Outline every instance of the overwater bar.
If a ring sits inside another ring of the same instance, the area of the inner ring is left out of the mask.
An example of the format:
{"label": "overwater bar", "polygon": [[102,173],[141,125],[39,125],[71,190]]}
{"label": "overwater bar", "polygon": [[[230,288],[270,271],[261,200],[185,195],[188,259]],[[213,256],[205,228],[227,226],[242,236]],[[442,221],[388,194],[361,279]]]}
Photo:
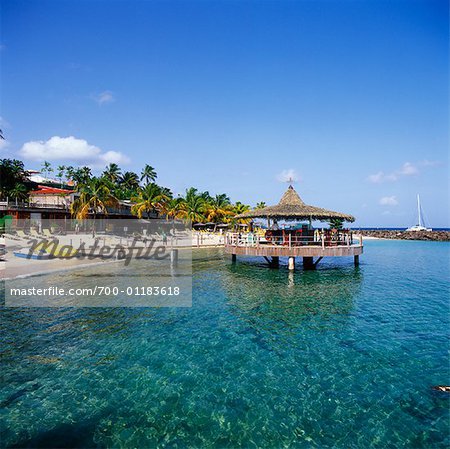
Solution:
{"label": "overwater bar", "polygon": [[[247,212],[238,216],[239,219],[266,218],[269,228],[263,233],[253,232],[252,228],[249,233],[228,233],[225,238],[225,251],[232,255],[232,260],[236,261],[236,256],[257,256],[264,257],[271,267],[279,267],[279,257],[288,257],[288,268],[292,271],[295,267],[295,258],[302,257],[303,263],[303,268],[307,270],[314,269],[323,257],[353,257],[355,266],[359,265],[359,257],[363,252],[363,243],[361,234],[356,240],[351,229],[338,229],[338,227],[330,229],[313,229],[312,220],[330,220],[340,224],[344,221],[354,222],[354,216],[307,205],[303,202],[291,184],[278,204]],[[309,223],[279,228],[278,224],[280,220],[297,222],[308,219]]]}

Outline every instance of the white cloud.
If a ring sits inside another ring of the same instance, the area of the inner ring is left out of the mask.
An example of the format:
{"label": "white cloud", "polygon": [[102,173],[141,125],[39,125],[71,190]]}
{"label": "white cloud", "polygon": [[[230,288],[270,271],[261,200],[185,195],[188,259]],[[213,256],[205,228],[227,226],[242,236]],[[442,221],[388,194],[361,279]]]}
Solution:
{"label": "white cloud", "polygon": [[379,204],[381,205],[390,206],[395,206],[399,204],[398,201],[395,196],[385,196],[387,197],[383,197],[379,200]]}
{"label": "white cloud", "polygon": [[101,107],[104,103],[105,104],[111,103],[115,101],[115,97],[111,91],[105,91],[93,96],[93,98]]}
{"label": "white cloud", "polygon": [[19,152],[22,157],[29,160],[42,161],[46,160],[50,161],[55,160],[73,161],[80,162],[84,164],[101,165],[112,162],[119,163],[125,163],[129,162],[129,158],[119,152],[113,151],[109,151],[103,152],[99,147],[89,144],[85,139],[78,139],[72,136],[66,137],[53,136],[46,141],[31,141],[24,144]]}
{"label": "white cloud", "polygon": [[293,169],[286,169],[279,173],[276,177],[276,179],[281,182],[293,182],[300,181],[300,177],[297,175],[295,170]]}
{"label": "white cloud", "polygon": [[99,155],[99,158],[103,161],[109,164],[110,163],[118,163],[116,164],[123,163],[128,163],[129,161],[128,157],[124,156],[122,153],[114,151],[108,151],[104,153]]}
{"label": "white cloud", "polygon": [[417,166],[409,162],[405,162],[400,169],[394,171],[390,173],[384,173],[382,170],[376,173],[368,176],[367,180],[372,183],[376,183],[391,182],[397,181],[400,177],[407,176],[415,175],[419,174],[419,170],[418,170]]}
{"label": "white cloud", "polygon": [[401,168],[398,172],[399,175],[407,176],[412,175],[418,174],[420,172],[419,171],[416,166],[415,166],[409,162],[405,162]]}
{"label": "white cloud", "polygon": [[424,159],[420,164],[421,166],[428,167],[435,167],[441,165],[441,162],[439,161],[432,161]]}
{"label": "white cloud", "polygon": [[391,181],[392,182],[397,180],[398,176],[394,173],[389,174],[385,174],[383,171],[379,171],[378,173],[371,175],[367,178],[370,182],[375,183],[382,183],[387,181]]}

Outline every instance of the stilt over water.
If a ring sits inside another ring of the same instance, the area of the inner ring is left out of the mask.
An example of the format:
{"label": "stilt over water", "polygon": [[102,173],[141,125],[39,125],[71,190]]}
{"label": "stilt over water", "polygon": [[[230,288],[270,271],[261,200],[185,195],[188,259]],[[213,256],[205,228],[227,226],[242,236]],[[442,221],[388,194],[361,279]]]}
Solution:
{"label": "stilt over water", "polygon": [[288,266],[289,270],[294,270],[295,268],[295,257],[291,256],[290,256],[288,260]]}
{"label": "stilt over water", "polygon": [[313,270],[315,269],[315,265],[313,259],[313,257],[303,257],[303,269],[306,270]]}
{"label": "stilt over water", "polygon": [[275,256],[274,255],[271,259],[270,266],[272,268],[278,268],[279,266],[279,257]]}

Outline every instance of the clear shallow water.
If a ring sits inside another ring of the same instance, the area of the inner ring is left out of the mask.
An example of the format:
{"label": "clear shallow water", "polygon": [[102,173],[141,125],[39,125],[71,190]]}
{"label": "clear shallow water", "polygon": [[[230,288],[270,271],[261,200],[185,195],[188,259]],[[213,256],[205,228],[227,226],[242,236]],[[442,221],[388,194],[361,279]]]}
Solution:
{"label": "clear shallow water", "polygon": [[[449,447],[449,395],[431,390],[431,385],[450,384],[448,356],[449,308],[449,244],[436,242],[368,241],[359,268],[355,269],[350,258],[321,261],[316,272],[270,270],[257,260],[241,259],[234,265],[218,250],[195,251],[193,308],[163,309],[1,309],[2,384],[0,391],[1,444],[6,447],[303,447],[369,448],[374,447]],[[73,282],[74,272],[59,275],[59,282]],[[55,277],[33,278],[33,285],[55,281]]]}

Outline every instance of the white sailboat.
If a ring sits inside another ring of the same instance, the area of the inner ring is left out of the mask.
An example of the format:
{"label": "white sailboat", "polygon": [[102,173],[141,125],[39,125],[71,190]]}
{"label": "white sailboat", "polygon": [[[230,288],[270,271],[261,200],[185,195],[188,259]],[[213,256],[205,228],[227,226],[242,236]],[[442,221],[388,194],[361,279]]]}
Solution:
{"label": "white sailboat", "polygon": [[420,201],[420,197],[418,193],[417,198],[418,218],[418,224],[415,225],[405,230],[408,231],[432,231],[432,229],[431,228],[427,228],[423,225],[422,210],[421,212]]}

